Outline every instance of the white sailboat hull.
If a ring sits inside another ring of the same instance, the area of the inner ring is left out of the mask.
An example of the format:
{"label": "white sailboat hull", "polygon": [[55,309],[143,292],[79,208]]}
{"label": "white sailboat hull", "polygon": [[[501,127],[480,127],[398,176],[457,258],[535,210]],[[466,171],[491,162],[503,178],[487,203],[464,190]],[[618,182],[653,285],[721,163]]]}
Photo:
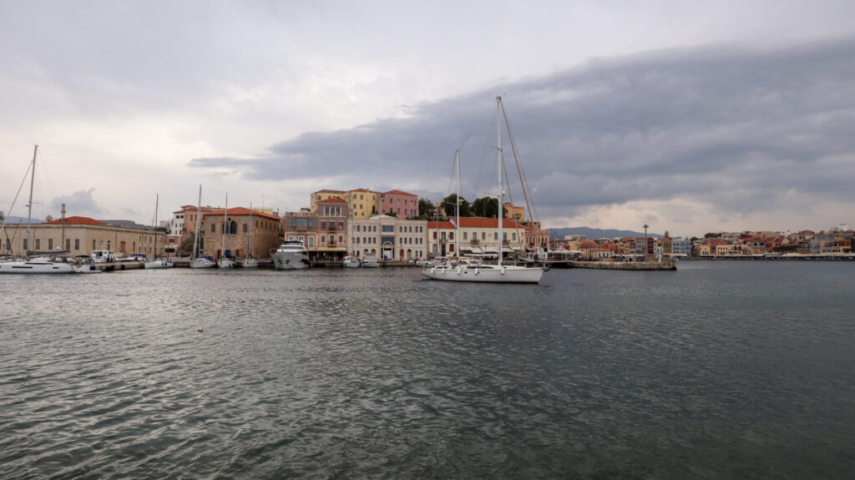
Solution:
{"label": "white sailboat hull", "polygon": [[530,268],[515,266],[485,266],[487,267],[474,268],[470,267],[454,268],[433,267],[424,269],[422,275],[433,280],[457,282],[490,283],[523,283],[538,284],[544,272],[542,268]]}
{"label": "white sailboat hull", "polygon": [[211,260],[204,258],[198,258],[191,261],[190,266],[191,270],[192,269],[213,268],[216,264]]}
{"label": "white sailboat hull", "polygon": [[240,262],[239,263],[242,268],[257,268],[258,266],[258,261],[250,258],[251,259],[246,259]]}
{"label": "white sailboat hull", "polygon": [[74,267],[70,264],[64,263],[42,262],[37,263],[31,262],[18,261],[16,262],[8,262],[0,263],[0,274],[48,274],[75,273]]}
{"label": "white sailboat hull", "polygon": [[309,268],[310,262],[308,255],[302,253],[292,252],[276,252],[271,255],[272,259],[277,270],[300,270]]}
{"label": "white sailboat hull", "polygon": [[171,262],[166,260],[156,260],[150,261],[145,263],[144,268],[148,270],[149,269],[162,269],[171,268],[175,265]]}
{"label": "white sailboat hull", "polygon": [[225,258],[221,258],[223,259],[218,260],[217,264],[218,268],[233,268],[235,267],[235,263],[233,260]]}

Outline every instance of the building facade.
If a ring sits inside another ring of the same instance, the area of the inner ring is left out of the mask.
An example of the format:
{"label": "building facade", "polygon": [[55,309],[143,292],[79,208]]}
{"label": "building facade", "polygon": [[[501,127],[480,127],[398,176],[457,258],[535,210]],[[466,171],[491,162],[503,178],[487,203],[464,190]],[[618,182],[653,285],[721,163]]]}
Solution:
{"label": "building facade", "polygon": [[397,218],[404,219],[411,219],[418,216],[418,196],[398,190],[392,190],[382,194],[380,200],[380,213],[385,214],[393,213]]}
{"label": "building facade", "polygon": [[46,223],[31,225],[32,246],[27,241],[27,224],[7,225],[5,232],[0,232],[6,251],[13,255],[25,255],[29,253],[43,253],[66,251],[73,255],[89,255],[95,250],[110,250],[120,257],[135,254],[145,254],[149,257],[162,254],[166,234],[148,228],[142,229],[115,227],[87,217],[72,216],[65,219],[54,220]]}
{"label": "building facade", "polygon": [[348,252],[348,239],[347,230],[349,222],[349,210],[347,201],[334,196],[316,201],[315,211],[287,212],[282,218],[283,239],[292,241],[297,240],[302,242],[308,251],[311,260],[341,260]]}
{"label": "building facade", "polygon": [[[242,259],[249,253],[253,258],[269,258],[271,251],[278,247],[280,238],[280,217],[252,210],[252,221],[250,225],[250,212],[248,208],[237,207],[226,210],[216,210],[204,213],[202,229],[203,247],[202,252],[215,258],[219,258],[224,256]],[[251,228],[252,244],[249,244]]]}
{"label": "building facade", "polygon": [[349,254],[363,259],[365,255],[374,255],[377,259],[388,260],[408,260],[426,258],[427,252],[427,221],[402,219],[386,215],[377,215],[368,219],[354,219],[347,230],[350,240]]}
{"label": "building facade", "polygon": [[[452,221],[444,222],[428,221],[428,256],[486,255],[496,255],[498,251],[499,240],[498,235],[498,219],[494,218],[472,217],[461,217],[460,222],[460,252],[456,251],[458,241],[454,238],[458,230]],[[509,219],[503,219],[503,255],[523,254],[525,250],[525,227]]]}
{"label": "building facade", "polygon": [[347,192],[347,199],[349,206],[350,217],[354,219],[367,219],[380,213],[380,203],[381,193],[361,188]]}

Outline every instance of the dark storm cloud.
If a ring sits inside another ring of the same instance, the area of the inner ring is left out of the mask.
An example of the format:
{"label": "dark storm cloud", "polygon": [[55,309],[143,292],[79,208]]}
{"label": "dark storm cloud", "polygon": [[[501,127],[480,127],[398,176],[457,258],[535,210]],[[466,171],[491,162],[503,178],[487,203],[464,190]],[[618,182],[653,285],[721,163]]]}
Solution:
{"label": "dark storm cloud", "polygon": [[782,207],[776,202],[793,191],[816,200],[855,201],[851,184],[855,171],[855,40],[848,39],[773,50],[706,48],[665,51],[589,62],[579,68],[484,89],[464,96],[408,107],[403,118],[385,119],[348,130],[308,133],[275,145],[261,158],[201,158],[190,161],[192,167],[233,169],[252,179],[295,179],[339,176],[351,183],[330,188],[352,185],[417,183],[426,191],[445,192],[454,149],[471,137],[462,155],[467,186],[483,188],[491,182],[495,125],[490,125],[491,98],[502,91],[527,176],[542,208],[619,204],[634,200],[665,200],[682,196],[715,203],[728,211],[748,212]]}

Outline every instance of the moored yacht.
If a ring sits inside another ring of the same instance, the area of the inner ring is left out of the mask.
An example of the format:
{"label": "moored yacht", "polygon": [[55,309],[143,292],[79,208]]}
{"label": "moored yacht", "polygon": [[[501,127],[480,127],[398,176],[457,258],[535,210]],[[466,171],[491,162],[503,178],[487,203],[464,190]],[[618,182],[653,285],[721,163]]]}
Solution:
{"label": "moored yacht", "polygon": [[308,256],[308,252],[302,242],[295,240],[287,240],[281,244],[277,251],[271,254],[272,259],[277,270],[290,270],[307,269],[310,265],[310,261]]}
{"label": "moored yacht", "polygon": [[39,257],[23,261],[13,261],[0,263],[0,273],[5,274],[35,274],[37,273],[44,274],[75,273],[74,266],[70,263],[55,261],[46,257]]}
{"label": "moored yacht", "polygon": [[343,267],[346,268],[359,268],[360,266],[360,262],[358,258],[353,256],[346,256],[343,261]]}

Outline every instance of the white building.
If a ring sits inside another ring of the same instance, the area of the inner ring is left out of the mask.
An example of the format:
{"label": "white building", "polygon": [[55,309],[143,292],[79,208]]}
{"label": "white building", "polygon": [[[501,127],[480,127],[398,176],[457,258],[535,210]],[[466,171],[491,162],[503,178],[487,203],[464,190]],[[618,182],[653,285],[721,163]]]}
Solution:
{"label": "white building", "polygon": [[408,260],[418,258],[425,258],[427,254],[427,220],[405,220],[386,215],[376,215],[366,219],[352,218],[348,224],[348,236],[350,240],[348,254],[362,258],[367,254],[385,260]]}

